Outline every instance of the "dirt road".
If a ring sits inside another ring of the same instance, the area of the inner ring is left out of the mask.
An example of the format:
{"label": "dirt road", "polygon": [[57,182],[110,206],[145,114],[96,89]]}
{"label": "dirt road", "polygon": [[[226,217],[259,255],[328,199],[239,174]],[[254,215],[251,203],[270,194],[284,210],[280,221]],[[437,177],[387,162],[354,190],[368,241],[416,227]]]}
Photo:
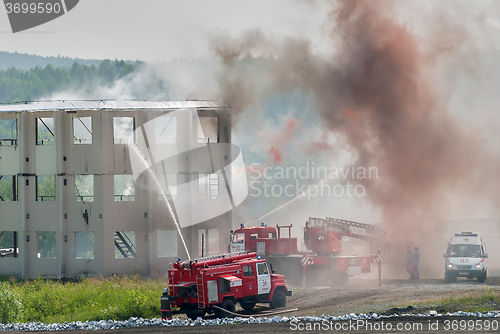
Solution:
{"label": "dirt road", "polygon": [[[335,287],[331,286],[312,288],[294,288],[294,296],[289,300],[287,307],[300,309],[294,315],[318,315],[325,314],[337,316],[349,313],[363,313],[374,312],[378,313],[396,307],[404,307],[415,304],[426,303],[439,309],[439,300],[446,297],[468,296],[487,289],[494,291],[500,291],[500,277],[489,277],[485,284],[480,284],[475,280],[459,279],[456,283],[446,284],[443,279],[421,280],[382,280],[382,286],[378,287],[378,280],[352,279],[343,287]],[[500,305],[492,305],[492,309],[499,309]]]}

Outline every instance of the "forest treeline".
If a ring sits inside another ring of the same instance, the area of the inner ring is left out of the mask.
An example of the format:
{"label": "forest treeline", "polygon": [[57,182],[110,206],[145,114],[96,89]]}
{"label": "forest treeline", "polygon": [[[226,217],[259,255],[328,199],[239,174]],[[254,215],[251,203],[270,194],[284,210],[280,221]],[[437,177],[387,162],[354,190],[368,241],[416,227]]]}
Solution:
{"label": "forest treeline", "polygon": [[90,66],[94,65],[98,67],[102,60],[96,59],[89,59],[75,58],[60,56],[47,56],[47,57],[38,55],[14,52],[0,51],[0,70],[6,70],[9,68],[14,67],[21,70],[28,70],[37,66],[43,68],[50,63],[53,67],[70,69],[74,62],[84,65]]}
{"label": "forest treeline", "polygon": [[122,60],[104,60],[97,66],[93,65],[89,66],[74,62],[70,69],[60,68],[56,68],[48,63],[44,68],[38,67],[27,70],[20,70],[14,67],[0,71],[0,103],[7,103],[25,101],[35,101],[44,98],[48,98],[53,93],[67,89],[78,88],[79,91],[84,90],[91,90],[97,86],[110,85],[115,81],[138,69],[143,63],[138,61],[134,63],[129,63]]}

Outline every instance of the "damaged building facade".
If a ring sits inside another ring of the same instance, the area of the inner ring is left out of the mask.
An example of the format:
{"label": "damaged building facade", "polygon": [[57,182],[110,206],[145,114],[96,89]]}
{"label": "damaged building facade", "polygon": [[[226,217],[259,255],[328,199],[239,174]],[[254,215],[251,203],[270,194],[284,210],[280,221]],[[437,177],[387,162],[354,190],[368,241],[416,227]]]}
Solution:
{"label": "damaged building facade", "polygon": [[[213,101],[152,102],[142,101],[62,101],[7,105],[0,107],[0,274],[29,278],[38,277],[70,277],[135,273],[149,276],[164,275],[177,256],[183,259],[225,252],[231,226],[231,210],[222,210],[186,223],[185,213],[182,218],[177,211],[175,199],[184,196],[183,210],[188,206],[189,215],[194,217],[205,207],[213,207],[215,202],[231,195],[231,175],[216,171],[236,158],[231,146],[231,110],[225,102]],[[197,149],[208,146],[208,167],[179,168],[197,159],[186,150],[178,147],[180,142],[192,143]],[[145,165],[134,172],[134,161],[131,157],[131,146],[142,148],[142,154],[137,155]],[[153,149],[159,152],[173,152],[160,164],[147,157]],[[141,180],[150,165],[159,165],[163,172]],[[216,144],[229,144],[216,149],[221,166],[212,155]],[[148,185],[141,188],[139,181]],[[157,119],[153,127],[151,121]]]}

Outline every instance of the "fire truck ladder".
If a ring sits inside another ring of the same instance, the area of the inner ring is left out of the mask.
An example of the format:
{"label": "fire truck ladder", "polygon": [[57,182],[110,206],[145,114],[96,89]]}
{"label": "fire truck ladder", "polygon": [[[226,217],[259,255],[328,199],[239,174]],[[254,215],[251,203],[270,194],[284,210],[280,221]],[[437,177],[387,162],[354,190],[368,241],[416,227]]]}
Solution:
{"label": "fire truck ladder", "polygon": [[198,303],[198,308],[205,308],[205,291],[204,286],[203,277],[198,276],[197,279],[197,285]]}
{"label": "fire truck ladder", "polygon": [[344,220],[332,218],[311,218],[311,216],[307,222],[308,226],[313,227],[324,227],[331,230],[363,240],[368,241],[374,242],[382,240],[384,233],[382,229],[376,226]]}
{"label": "fire truck ladder", "polygon": [[192,262],[198,262],[196,263],[212,260],[219,259],[236,256],[239,255],[247,254],[250,252],[248,251],[240,251],[238,252],[226,253],[224,254],[214,255],[198,258],[196,258],[189,261]]}
{"label": "fire truck ladder", "polygon": [[136,248],[134,244],[125,233],[118,231],[115,232],[115,237],[114,242],[116,247],[125,259],[126,258],[135,258],[136,256]]}
{"label": "fire truck ladder", "polygon": [[362,240],[374,242],[382,240],[384,233],[382,229],[376,226],[355,222],[327,217],[328,223],[330,225],[342,225],[349,229],[351,236]]}
{"label": "fire truck ladder", "polygon": [[168,284],[169,294],[170,296],[174,296],[174,281],[173,276],[170,276],[169,274],[168,280]]}

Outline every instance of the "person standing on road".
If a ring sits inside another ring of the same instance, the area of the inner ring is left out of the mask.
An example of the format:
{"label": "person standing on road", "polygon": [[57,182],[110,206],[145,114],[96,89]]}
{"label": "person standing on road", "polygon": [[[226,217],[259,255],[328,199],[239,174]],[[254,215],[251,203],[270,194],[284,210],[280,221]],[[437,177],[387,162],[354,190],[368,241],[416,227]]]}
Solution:
{"label": "person standing on road", "polygon": [[420,249],[417,247],[414,248],[413,261],[413,278],[415,279],[419,279],[419,263],[420,255],[418,251]]}
{"label": "person standing on road", "polygon": [[408,245],[406,248],[407,248],[407,253],[406,266],[406,270],[410,275],[410,279],[412,279],[414,278],[413,265],[414,258],[413,253],[411,250],[411,246]]}

